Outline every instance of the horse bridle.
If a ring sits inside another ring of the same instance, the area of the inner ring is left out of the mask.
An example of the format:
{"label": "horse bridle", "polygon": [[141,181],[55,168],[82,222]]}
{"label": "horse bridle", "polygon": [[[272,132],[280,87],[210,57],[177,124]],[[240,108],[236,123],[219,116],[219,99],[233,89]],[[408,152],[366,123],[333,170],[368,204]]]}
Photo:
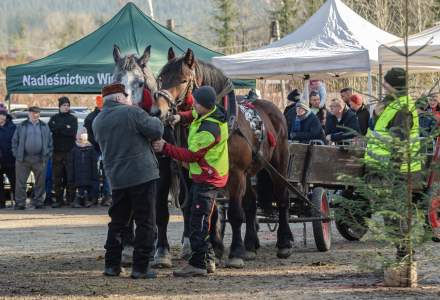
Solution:
{"label": "horse bridle", "polygon": [[186,86],[182,91],[177,98],[174,99],[174,98],[169,91],[165,89],[161,89],[154,93],[155,100],[156,99],[160,96],[164,98],[167,102],[170,108],[169,113],[171,113],[175,114],[177,111],[177,107],[181,106],[185,100],[188,93],[191,91],[191,92],[195,89],[199,88],[199,86],[196,79],[196,74],[195,67],[192,71],[191,69],[191,75],[187,85]]}

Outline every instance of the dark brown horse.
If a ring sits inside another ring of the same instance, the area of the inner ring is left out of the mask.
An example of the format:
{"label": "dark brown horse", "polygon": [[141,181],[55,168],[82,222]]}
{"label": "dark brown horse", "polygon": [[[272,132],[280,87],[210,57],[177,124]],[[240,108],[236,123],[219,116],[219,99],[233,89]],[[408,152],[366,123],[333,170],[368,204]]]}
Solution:
{"label": "dark brown horse", "polygon": [[[280,174],[287,176],[288,155],[287,128],[283,115],[273,103],[265,100],[256,100],[253,105],[260,116],[268,133],[263,141],[259,141],[242,112],[238,108],[236,122],[229,134],[229,146],[230,168],[229,179],[226,189],[229,200],[228,219],[231,225],[233,234],[229,257],[229,266],[234,267],[242,267],[244,258],[253,259],[259,246],[256,218],[257,196],[250,183],[251,176],[257,176],[258,182],[257,188],[258,200],[261,206],[267,207],[276,202],[279,213],[279,226],[277,236],[278,257],[287,258],[291,253],[293,238],[288,221],[288,213],[289,205],[287,188],[270,172],[265,171],[265,160],[271,163]],[[161,111],[161,118],[166,118],[172,108],[182,101],[193,89],[203,85],[210,85],[222,96],[231,92],[230,81],[221,71],[210,64],[197,60],[190,48],[183,57],[176,57],[171,47],[168,54],[168,62],[163,68],[158,78],[160,91],[154,102],[156,107]],[[241,224],[246,220],[246,232],[243,244],[241,233]],[[275,137],[271,142],[269,136]]]}

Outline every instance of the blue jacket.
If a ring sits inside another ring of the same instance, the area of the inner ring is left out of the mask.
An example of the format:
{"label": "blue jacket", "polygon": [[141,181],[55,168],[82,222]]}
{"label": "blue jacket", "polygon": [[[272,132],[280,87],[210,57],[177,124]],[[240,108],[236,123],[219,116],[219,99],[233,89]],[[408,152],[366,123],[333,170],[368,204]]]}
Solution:
{"label": "blue jacket", "polygon": [[97,155],[96,151],[91,144],[86,146],[75,145],[71,152],[69,157],[68,168],[70,172],[68,172],[68,182],[73,184],[76,187],[89,186],[93,186],[93,184],[99,180],[97,159]]}
{"label": "blue jacket", "polygon": [[330,113],[327,115],[327,119],[325,129],[326,135],[331,135],[331,141],[335,142],[339,142],[343,140],[350,139],[357,135],[350,130],[351,129],[359,133],[360,130],[356,113],[351,110],[346,108],[344,112],[340,121],[337,120],[336,116]]}
{"label": "blue jacket", "polygon": [[300,126],[299,130],[293,130],[290,135],[290,138],[296,141],[303,143],[308,143],[312,140],[319,140],[324,141],[325,139],[323,133],[323,129],[319,120],[315,114],[309,111],[308,114],[305,118],[300,121]]}
{"label": "blue jacket", "polygon": [[6,122],[4,126],[0,127],[0,165],[5,166],[13,166],[15,163],[15,159],[12,152],[12,138],[16,129],[16,125],[12,122],[12,118],[8,114]]}

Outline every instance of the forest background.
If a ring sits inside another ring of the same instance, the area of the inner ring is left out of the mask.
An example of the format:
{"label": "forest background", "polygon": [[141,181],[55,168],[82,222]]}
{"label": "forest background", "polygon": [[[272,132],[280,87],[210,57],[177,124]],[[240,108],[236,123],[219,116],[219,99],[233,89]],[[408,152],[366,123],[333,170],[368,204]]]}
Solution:
{"label": "forest background", "polygon": [[[280,37],[292,32],[306,21],[326,1],[322,0],[167,0],[156,1],[152,0],[154,19],[165,26],[168,19],[174,19],[176,32],[211,49],[227,54],[242,52],[266,45],[271,41],[271,22],[275,20],[279,21]],[[0,8],[0,102],[6,95],[5,72],[6,66],[24,63],[43,57],[64,47],[93,31],[110,19],[121,8],[129,1],[123,0],[19,0],[1,0]],[[343,0],[343,2],[364,18],[382,29],[398,36],[403,36],[403,0]],[[440,0],[415,0],[410,2],[409,34],[417,33],[436,24],[440,19]],[[350,86],[362,91],[366,91],[367,83],[365,78],[351,78],[326,81],[328,91],[336,94],[340,87]],[[58,95],[14,95],[12,103],[37,104],[43,106],[53,106]],[[282,107],[281,84],[277,82],[257,82],[264,97],[273,101]],[[413,77],[413,85],[431,87],[438,77],[438,74]],[[78,95],[70,95],[75,105],[93,106],[92,96]],[[136,5],[148,15],[152,15],[147,0],[132,0]],[[286,81],[286,89],[301,88],[301,81]]]}

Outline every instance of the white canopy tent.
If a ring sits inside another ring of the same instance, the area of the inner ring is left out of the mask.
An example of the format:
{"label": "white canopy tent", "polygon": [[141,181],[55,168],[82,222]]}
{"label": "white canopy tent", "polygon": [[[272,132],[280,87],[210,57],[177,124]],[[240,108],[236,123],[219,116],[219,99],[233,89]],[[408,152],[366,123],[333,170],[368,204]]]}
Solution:
{"label": "white canopy tent", "polygon": [[383,44],[399,38],[378,28],[365,20],[339,0],[328,0],[313,16],[294,32],[275,42],[259,49],[238,54],[220,57],[216,57],[212,59],[213,64],[223,70],[227,76],[234,78],[287,79],[294,75],[302,76],[309,73],[314,78],[322,79],[332,77],[352,76],[356,73],[367,73],[378,68],[378,47]]}
{"label": "white canopy tent", "polygon": [[[412,53],[427,44],[427,46],[413,55],[409,57],[409,72],[440,72],[440,25],[438,25],[413,35],[408,38],[408,53]],[[379,49],[379,63],[382,64],[384,69],[387,69],[393,67],[405,67],[405,56],[402,56],[394,52],[387,47],[394,49],[403,53],[405,53],[405,47],[404,40],[400,39],[391,43],[386,44],[386,48],[383,44]]]}

